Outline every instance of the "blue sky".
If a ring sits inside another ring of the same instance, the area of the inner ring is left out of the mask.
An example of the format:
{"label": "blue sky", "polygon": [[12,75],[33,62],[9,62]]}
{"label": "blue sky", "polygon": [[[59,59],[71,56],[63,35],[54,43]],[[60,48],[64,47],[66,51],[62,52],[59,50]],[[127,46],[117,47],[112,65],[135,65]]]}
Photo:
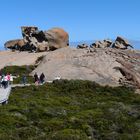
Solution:
{"label": "blue sky", "polygon": [[21,38],[21,33],[20,26],[24,25],[33,26],[38,26],[42,30],[46,30],[53,27],[61,27],[65,29],[69,33],[70,37],[70,41],[74,41],[89,40],[109,38],[114,39],[118,34],[126,38],[136,40],[140,40],[140,0],[1,0],[0,3],[0,46],[6,41],[12,39]]}

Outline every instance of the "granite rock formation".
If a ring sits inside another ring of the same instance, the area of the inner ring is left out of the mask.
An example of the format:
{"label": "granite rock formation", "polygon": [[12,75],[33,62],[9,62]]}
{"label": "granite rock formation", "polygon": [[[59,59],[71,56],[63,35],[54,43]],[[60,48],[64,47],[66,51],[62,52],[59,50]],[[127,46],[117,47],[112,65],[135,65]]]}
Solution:
{"label": "granite rock formation", "polygon": [[42,62],[32,73],[33,75],[36,71],[37,72],[39,73],[44,72],[47,78],[47,80],[54,80],[56,76],[57,78],[58,76],[64,79],[74,79],[89,80],[94,81],[100,84],[105,85],[116,86],[120,85],[131,86],[138,88],[140,88],[140,52],[137,52],[133,50],[125,50],[110,48],[90,48],[90,52],[88,49],[65,48],[61,48],[46,55],[46,56]]}
{"label": "granite rock formation", "polygon": [[115,41],[113,45],[112,46],[113,48],[122,49],[127,49],[129,47],[133,48],[131,44],[125,39],[121,37],[118,36]]}
{"label": "granite rock formation", "polygon": [[53,28],[47,31],[39,31],[37,27],[21,27],[22,31],[23,39],[24,37],[25,42],[27,42],[32,49],[36,51],[43,51],[54,50],[59,48],[68,47],[69,43],[69,37],[68,33],[63,30],[64,29],[58,28]]}
{"label": "granite rock formation", "polygon": [[53,28],[47,31],[44,31],[44,34],[45,38],[48,42],[49,50],[53,50],[61,48],[68,47],[69,45],[69,37],[68,33],[63,30],[64,29],[58,28]]}
{"label": "granite rock formation", "polygon": [[106,39],[102,41],[97,41],[89,46],[92,48],[103,48],[110,47],[112,43],[112,41],[108,39]]}
{"label": "granite rock formation", "polygon": [[7,41],[4,45],[5,47],[6,48],[13,50],[25,50],[29,47],[27,47],[27,43],[22,39],[16,39],[14,40]]}
{"label": "granite rock formation", "polygon": [[119,49],[128,49],[128,47],[134,48],[133,47],[127,40],[123,38],[118,36],[115,41],[115,42],[112,41],[108,39],[106,39],[102,41],[97,41],[89,46],[92,48],[107,48],[107,47]]}
{"label": "granite rock formation", "polygon": [[58,28],[53,28],[47,31],[41,31],[40,29],[39,31],[37,27],[27,26],[23,26],[21,27],[23,39],[14,40],[8,41],[4,44],[5,48],[12,49],[12,50],[29,51],[41,52],[45,51],[54,50],[59,48],[68,47],[69,45],[69,37],[68,33],[63,30],[64,29]]}

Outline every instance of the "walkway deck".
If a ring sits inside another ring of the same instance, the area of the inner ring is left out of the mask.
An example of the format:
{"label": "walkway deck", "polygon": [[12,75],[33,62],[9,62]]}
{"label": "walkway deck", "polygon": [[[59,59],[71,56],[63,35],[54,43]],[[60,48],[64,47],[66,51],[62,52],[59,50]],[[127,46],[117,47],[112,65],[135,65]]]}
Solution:
{"label": "walkway deck", "polygon": [[0,104],[5,103],[7,102],[10,95],[11,89],[14,87],[23,87],[32,85],[30,84],[25,84],[27,85],[19,84],[15,84],[10,86],[8,86],[5,90],[4,88],[0,88]]}
{"label": "walkway deck", "polygon": [[[27,85],[21,84],[15,84],[11,85],[5,89],[4,88],[0,88],[0,104],[2,104],[7,102],[10,95],[11,89],[15,87],[23,87],[27,86],[36,85],[34,83],[32,84],[25,84]],[[52,81],[47,81],[47,83],[52,83]]]}
{"label": "walkway deck", "polygon": [[4,88],[0,88],[0,104],[5,103],[7,102],[11,91],[11,86],[7,87],[5,90]]}

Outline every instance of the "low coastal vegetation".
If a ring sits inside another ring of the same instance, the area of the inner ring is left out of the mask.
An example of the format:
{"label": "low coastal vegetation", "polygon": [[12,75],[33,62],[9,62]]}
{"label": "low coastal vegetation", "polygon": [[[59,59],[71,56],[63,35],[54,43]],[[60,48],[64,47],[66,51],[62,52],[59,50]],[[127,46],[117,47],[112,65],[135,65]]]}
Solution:
{"label": "low coastal vegetation", "polygon": [[22,78],[24,74],[27,78],[27,83],[33,83],[33,81],[34,81],[32,76],[28,75],[35,69],[35,66],[33,65],[24,66],[26,65],[22,66],[8,66],[4,67],[1,71],[3,74],[7,74],[8,73],[13,75],[14,76],[15,76],[13,83],[14,84],[21,84],[22,82]]}
{"label": "low coastal vegetation", "polygon": [[42,60],[43,60],[44,56],[43,54],[42,56],[38,57],[36,61],[35,60],[35,65],[29,65],[17,66],[13,65],[15,66],[8,66],[4,67],[1,71],[2,74],[8,74],[6,73],[11,74],[14,76],[15,76],[13,83],[14,84],[21,84],[22,82],[22,78],[24,74],[27,78],[27,83],[31,83],[30,84],[34,82],[34,80],[32,76],[30,76],[30,74],[38,65]]}
{"label": "low coastal vegetation", "polygon": [[27,139],[34,140],[100,140],[136,140],[140,139],[140,96],[134,93],[133,89],[124,87],[115,87],[115,88],[107,86],[103,87],[93,82],[88,81],[72,80],[62,80],[56,81],[50,84],[45,84],[41,86],[37,86],[23,87],[13,88],[10,97],[8,105],[0,106],[0,140],[23,140]]}

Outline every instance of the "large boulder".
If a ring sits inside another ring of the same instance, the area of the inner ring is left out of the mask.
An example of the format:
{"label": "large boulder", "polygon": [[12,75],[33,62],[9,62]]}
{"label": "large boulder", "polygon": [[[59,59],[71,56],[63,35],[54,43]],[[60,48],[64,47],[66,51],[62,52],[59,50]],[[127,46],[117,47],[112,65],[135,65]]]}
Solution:
{"label": "large boulder", "polygon": [[107,39],[106,39],[102,41],[97,41],[89,46],[92,48],[106,48],[111,46],[112,42],[111,40]]}
{"label": "large boulder", "polygon": [[45,37],[47,41],[48,39],[49,50],[54,50],[60,48],[68,47],[69,45],[69,37],[68,33],[63,30],[64,29],[58,28],[53,28],[47,31],[44,31]]}
{"label": "large boulder", "polygon": [[112,46],[113,48],[122,49],[127,49],[129,47],[133,48],[131,44],[125,39],[119,36],[118,36],[115,41],[113,45]]}
{"label": "large boulder", "polygon": [[29,27],[23,26],[25,27],[21,27],[22,31],[23,39],[24,37],[25,42],[27,42],[31,48],[31,50],[39,51],[43,51],[54,50],[60,48],[67,47],[69,43],[69,38],[68,33],[63,30],[64,29],[58,28],[53,28],[47,31],[44,31],[44,32],[37,29],[39,28],[35,27]]}
{"label": "large boulder", "polygon": [[[40,49],[37,49],[41,46],[42,49],[41,43],[45,40],[41,35],[41,31],[39,31],[37,27],[27,26],[23,26],[21,27],[22,33],[22,35],[25,42],[27,42],[30,47],[31,52],[32,51],[36,51]],[[44,48],[43,50],[45,50]]]}
{"label": "large boulder", "polygon": [[26,48],[27,44],[23,39],[17,39],[8,41],[4,44],[5,48],[7,48],[13,50],[24,50]]}

